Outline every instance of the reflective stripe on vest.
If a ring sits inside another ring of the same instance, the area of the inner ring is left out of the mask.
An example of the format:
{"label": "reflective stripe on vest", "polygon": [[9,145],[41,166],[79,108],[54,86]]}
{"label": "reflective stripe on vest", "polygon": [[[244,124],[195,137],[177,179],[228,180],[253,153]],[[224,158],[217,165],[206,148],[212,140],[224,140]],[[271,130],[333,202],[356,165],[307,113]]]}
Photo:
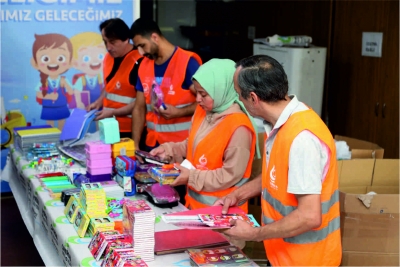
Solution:
{"label": "reflective stripe on vest", "polygon": [[[106,110],[115,110],[115,108],[104,107],[103,109]],[[122,116],[117,116],[120,117],[127,117],[132,118],[132,115],[126,115]]]}
{"label": "reflective stripe on vest", "polygon": [[[330,221],[327,226],[321,229],[317,230],[312,230],[299,235],[294,237],[287,238],[283,238],[284,241],[289,243],[300,244],[304,244],[317,242],[322,240],[326,238],[327,236],[340,228],[340,217],[338,216]],[[268,224],[274,222],[274,220],[263,215],[263,222],[264,224]]]}
{"label": "reflective stripe on vest", "polygon": [[107,99],[112,101],[121,103],[125,104],[129,104],[135,101],[136,99],[137,98],[132,98],[130,97],[118,95],[117,94],[107,93],[106,96]]}
{"label": "reflective stripe on vest", "polygon": [[[194,191],[189,187],[187,188],[188,194],[188,195],[198,202],[210,206],[212,206],[219,197],[211,196],[207,195],[203,195],[198,193]],[[250,180],[247,178],[242,178],[239,182],[234,185],[234,187],[239,187],[244,184],[248,182]],[[243,205],[245,201],[241,201],[238,205],[239,206]]]}
{"label": "reflective stripe on vest", "polygon": [[[321,241],[327,237],[331,233],[339,229],[340,227],[340,217],[336,217],[330,221],[327,226],[321,229],[314,231],[309,231],[294,237],[287,238],[283,238],[284,242],[299,244],[303,244]],[[263,199],[269,203],[272,207],[284,217],[296,209],[298,207],[292,206],[287,206],[283,205],[280,201],[272,197],[269,193],[267,189],[263,189]],[[333,205],[339,202],[339,191],[335,190],[330,199],[321,203],[321,208],[322,214],[327,214]],[[263,214],[263,223],[266,224],[272,223],[275,221],[268,217]]]}
{"label": "reflective stripe on vest", "polygon": [[219,197],[204,195],[200,194],[190,189],[192,188],[188,187],[187,190],[188,195],[197,201],[206,205],[211,206],[213,205],[218,198]]}
{"label": "reflective stripe on vest", "polygon": [[161,132],[175,132],[187,130],[190,128],[191,124],[191,122],[178,123],[174,124],[155,124],[152,122],[147,121],[147,128],[149,129],[160,133]]}
{"label": "reflective stripe on vest", "polygon": [[[183,104],[175,106],[177,108],[181,108],[192,105],[194,103],[190,103],[188,104]],[[152,112],[153,111],[152,109],[152,105],[150,104],[146,104],[146,107],[148,112]]]}
{"label": "reflective stripe on vest", "polygon": [[[263,198],[277,211],[283,216],[286,216],[298,207],[295,206],[287,206],[283,205],[280,201],[272,197],[269,193],[267,189],[263,189]],[[339,190],[335,190],[330,199],[321,203],[321,208],[322,214],[326,214],[333,205],[339,201]]]}

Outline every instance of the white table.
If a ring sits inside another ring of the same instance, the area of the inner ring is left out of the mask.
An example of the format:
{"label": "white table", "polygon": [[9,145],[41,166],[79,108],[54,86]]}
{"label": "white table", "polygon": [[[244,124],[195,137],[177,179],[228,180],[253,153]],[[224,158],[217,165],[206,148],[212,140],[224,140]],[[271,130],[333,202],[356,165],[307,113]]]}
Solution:
{"label": "white table", "polygon": [[[20,152],[11,147],[10,151],[11,163],[9,161],[7,166],[9,173],[6,180],[8,180],[22,217],[29,232],[30,233],[42,259],[46,266],[100,266],[101,262],[94,259],[88,248],[91,238],[80,238],[71,223],[69,223],[64,214],[64,206],[62,202],[52,199],[47,191],[42,188],[39,181],[35,176],[37,171],[29,167],[29,162],[24,159]],[[190,266],[190,262],[186,253],[177,253],[160,256],[155,255],[155,260],[147,263],[149,267],[156,266]],[[149,203],[156,213],[155,232],[162,231],[179,229],[174,226],[165,224],[161,219],[161,215],[164,214],[186,210],[184,206],[180,205],[171,209],[162,209],[154,206]],[[143,198],[139,195],[130,198],[133,199]]]}

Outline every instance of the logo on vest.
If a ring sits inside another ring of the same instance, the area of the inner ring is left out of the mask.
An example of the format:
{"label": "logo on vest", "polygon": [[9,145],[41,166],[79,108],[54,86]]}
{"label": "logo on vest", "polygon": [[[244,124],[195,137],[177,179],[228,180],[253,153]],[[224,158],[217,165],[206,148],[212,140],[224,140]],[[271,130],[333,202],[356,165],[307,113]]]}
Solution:
{"label": "logo on vest", "polygon": [[120,89],[121,88],[121,84],[120,81],[117,81],[115,87],[115,89]]}
{"label": "logo on vest", "polygon": [[273,166],[270,172],[270,185],[272,189],[277,190],[278,190],[278,186],[275,184],[276,178],[276,173],[275,166]]}
{"label": "logo on vest", "polygon": [[143,91],[143,92],[146,97],[149,93],[149,87],[148,83],[142,83]]}
{"label": "logo on vest", "polygon": [[168,94],[171,95],[175,95],[175,91],[173,89],[173,85],[171,84],[169,88]]}
{"label": "logo on vest", "polygon": [[199,158],[199,163],[201,164],[197,164],[196,167],[197,169],[204,170],[208,170],[207,166],[206,166],[208,161],[204,154]]}

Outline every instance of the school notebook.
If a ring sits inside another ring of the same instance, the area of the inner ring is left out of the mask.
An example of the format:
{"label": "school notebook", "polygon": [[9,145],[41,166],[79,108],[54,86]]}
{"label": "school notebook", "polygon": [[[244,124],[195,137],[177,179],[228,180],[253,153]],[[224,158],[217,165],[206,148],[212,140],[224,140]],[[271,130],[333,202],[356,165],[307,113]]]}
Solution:
{"label": "school notebook", "polygon": [[21,130],[17,131],[17,134],[23,138],[30,137],[42,136],[47,135],[56,135],[60,133],[60,130],[56,128],[39,128],[37,129],[31,129]]}
{"label": "school notebook", "polygon": [[211,247],[216,246],[228,245],[230,243],[219,233],[208,229],[194,231],[187,229],[181,229],[179,230],[175,230],[159,232],[155,232],[155,247],[154,251],[156,255],[160,255],[183,252],[188,249],[195,248]]}
{"label": "school notebook", "polygon": [[51,128],[34,128],[24,129],[16,131],[16,135],[13,137],[15,138],[14,142],[17,148],[22,151],[27,152],[31,149],[34,143],[52,143],[59,144],[59,139],[61,132],[58,128],[49,127]]}
{"label": "school notebook", "polygon": [[178,227],[189,229],[197,230],[202,229],[217,229],[230,228],[231,226],[229,222],[232,220],[241,220],[245,221],[254,227],[259,227],[259,225],[252,214],[245,214],[244,211],[237,207],[230,207],[227,214],[222,214],[222,206],[212,206],[206,208],[190,210],[182,212],[168,214],[162,216],[162,220],[166,223],[172,224]]}
{"label": "school notebook", "polygon": [[60,141],[63,141],[63,146],[71,146],[75,143],[84,138],[84,137],[87,132],[92,121],[94,120],[97,110],[92,110],[88,112],[85,110],[76,108],[71,111],[69,118],[67,118],[60,137]]}

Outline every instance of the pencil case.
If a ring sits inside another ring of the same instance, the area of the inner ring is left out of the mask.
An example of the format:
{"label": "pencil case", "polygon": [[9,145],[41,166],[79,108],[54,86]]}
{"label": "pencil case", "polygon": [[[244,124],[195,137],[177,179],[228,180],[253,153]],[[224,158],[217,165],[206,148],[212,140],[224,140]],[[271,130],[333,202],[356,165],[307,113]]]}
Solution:
{"label": "pencil case", "polygon": [[148,172],[148,170],[152,167],[158,167],[160,166],[155,164],[149,163],[142,163],[144,164],[140,163],[137,159],[136,170],[138,172]]}
{"label": "pencil case", "polygon": [[135,147],[134,142],[132,139],[128,138],[122,138],[119,143],[114,143],[112,146],[112,157],[115,158],[120,155],[125,155],[130,157],[134,157],[135,155]]}
{"label": "pencil case", "polygon": [[178,192],[172,187],[168,185],[162,185],[158,183],[154,183],[156,184],[138,184],[136,188],[137,192],[146,194],[148,196],[148,200],[155,205],[162,208],[167,207],[173,207],[178,205],[180,198]]}
{"label": "pencil case", "polygon": [[85,144],[85,148],[88,154],[89,153],[111,153],[111,146],[110,144],[106,144],[101,141],[90,141]]}
{"label": "pencil case", "polygon": [[86,158],[92,160],[101,160],[111,158],[111,154],[110,152],[96,153],[89,153],[88,150],[85,149],[86,154]]}
{"label": "pencil case", "polygon": [[111,174],[112,172],[112,167],[93,168],[92,168],[88,166],[87,167],[87,173],[90,173],[92,175]]}
{"label": "pencil case", "polygon": [[175,169],[172,165],[164,165],[161,167],[151,167],[148,171],[152,178],[161,184],[170,184],[174,182],[175,178],[179,176],[180,175],[180,171]]}
{"label": "pencil case", "polygon": [[79,197],[80,189],[81,188],[73,188],[69,189],[66,189],[61,192],[61,202],[65,203],[64,204],[64,206],[66,206],[70,198],[73,194],[77,194]]}
{"label": "pencil case", "polygon": [[121,156],[121,155],[116,157],[115,168],[119,175],[124,176],[130,176],[130,177],[134,176],[134,175],[136,168],[136,161],[127,156]]}
{"label": "pencil case", "polygon": [[96,182],[111,181],[112,179],[111,173],[101,174],[95,175],[88,172],[87,171],[86,176],[86,177],[90,179],[88,180],[92,183]]}
{"label": "pencil case", "polygon": [[100,139],[103,143],[108,144],[113,144],[119,142],[120,140],[119,125],[117,120],[113,117],[111,118],[106,118],[98,121],[100,135]]}
{"label": "pencil case", "polygon": [[88,166],[92,168],[112,167],[112,161],[111,157],[106,158],[108,159],[97,159],[99,160],[87,159],[86,162],[86,166]]}
{"label": "pencil case", "polygon": [[143,172],[136,171],[134,175],[135,180],[139,183],[145,183],[143,184],[152,183],[156,183],[157,181],[151,178],[151,176],[147,171]]}

